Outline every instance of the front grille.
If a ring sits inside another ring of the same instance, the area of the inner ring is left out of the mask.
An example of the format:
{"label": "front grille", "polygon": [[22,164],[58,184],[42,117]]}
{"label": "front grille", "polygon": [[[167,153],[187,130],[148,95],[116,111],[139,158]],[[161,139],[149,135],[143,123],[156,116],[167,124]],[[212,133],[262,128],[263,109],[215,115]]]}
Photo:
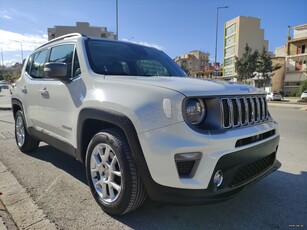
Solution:
{"label": "front grille", "polygon": [[272,166],[275,160],[275,152],[271,154],[248,165],[242,167],[237,170],[233,179],[230,185],[232,187],[238,186],[239,185],[245,182],[258,175],[267,169]]}
{"label": "front grille", "polygon": [[267,105],[266,101],[265,96],[253,96],[249,97],[236,97],[220,98],[220,105],[222,117],[221,125],[222,123],[223,128],[232,128],[240,126],[250,125],[251,124],[265,122],[268,118],[268,114]]}

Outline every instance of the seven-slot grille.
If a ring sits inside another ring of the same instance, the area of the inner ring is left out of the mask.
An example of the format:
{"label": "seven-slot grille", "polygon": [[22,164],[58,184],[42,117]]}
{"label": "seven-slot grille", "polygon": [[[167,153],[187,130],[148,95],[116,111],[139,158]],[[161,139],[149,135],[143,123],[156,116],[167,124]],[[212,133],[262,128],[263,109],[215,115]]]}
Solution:
{"label": "seven-slot grille", "polygon": [[220,99],[222,123],[222,127],[229,128],[247,125],[264,122],[268,119],[268,112],[266,100],[266,96],[257,96],[243,97],[237,96],[239,97],[229,97]]}

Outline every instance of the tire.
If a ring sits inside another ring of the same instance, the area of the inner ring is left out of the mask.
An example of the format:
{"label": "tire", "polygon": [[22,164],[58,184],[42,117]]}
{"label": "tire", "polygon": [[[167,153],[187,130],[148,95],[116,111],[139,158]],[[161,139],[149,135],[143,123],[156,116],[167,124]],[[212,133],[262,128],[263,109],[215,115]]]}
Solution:
{"label": "tire", "polygon": [[142,205],[146,199],[147,195],[134,161],[131,152],[130,148],[125,137],[120,130],[113,128],[103,130],[95,135],[91,140],[88,146],[86,154],[86,175],[90,189],[96,201],[104,212],[115,215],[121,215],[131,211]]}
{"label": "tire", "polygon": [[18,147],[22,152],[26,153],[34,151],[38,148],[39,142],[38,140],[34,138],[28,133],[25,123],[24,115],[22,111],[20,110],[18,110],[15,115],[15,137],[16,143]]}

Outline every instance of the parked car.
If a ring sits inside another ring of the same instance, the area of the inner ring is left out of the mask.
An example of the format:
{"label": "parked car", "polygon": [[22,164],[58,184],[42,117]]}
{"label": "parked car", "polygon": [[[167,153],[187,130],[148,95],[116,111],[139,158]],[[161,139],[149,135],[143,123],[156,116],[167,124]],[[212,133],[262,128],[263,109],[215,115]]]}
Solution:
{"label": "parked car", "polygon": [[282,95],[280,93],[272,92],[270,94],[269,92],[266,96],[266,100],[269,101],[276,101],[274,100],[278,101],[282,100]]}
{"label": "parked car", "polygon": [[301,95],[301,99],[307,99],[307,90],[303,91],[303,93]]}
{"label": "parked car", "polygon": [[265,91],[254,87],[209,79],[190,79],[177,64],[163,52],[157,49],[127,42],[102,39],[78,34],[68,34],[50,41],[37,49],[26,59],[21,75],[12,91],[12,105],[15,122],[15,130],[16,144],[21,151],[27,153],[37,149],[41,140],[69,154],[85,164],[86,175],[90,189],[94,198],[104,211],[111,214],[123,214],[133,210],[142,205],[147,196],[154,200],[170,203],[195,204],[222,201],[232,197],[279,168],[281,164],[276,158],[279,141],[278,126],[268,111]]}
{"label": "parked car", "polygon": [[8,89],[9,87],[8,83],[5,81],[0,81],[0,90],[3,89]]}

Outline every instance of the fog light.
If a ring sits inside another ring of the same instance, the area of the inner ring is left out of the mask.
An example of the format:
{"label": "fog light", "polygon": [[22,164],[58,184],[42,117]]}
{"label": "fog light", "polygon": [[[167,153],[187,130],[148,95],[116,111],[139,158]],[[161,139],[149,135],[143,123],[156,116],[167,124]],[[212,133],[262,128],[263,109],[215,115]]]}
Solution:
{"label": "fog light", "polygon": [[218,170],[215,174],[213,180],[215,186],[218,187],[222,184],[223,180],[223,174],[222,170]]}

